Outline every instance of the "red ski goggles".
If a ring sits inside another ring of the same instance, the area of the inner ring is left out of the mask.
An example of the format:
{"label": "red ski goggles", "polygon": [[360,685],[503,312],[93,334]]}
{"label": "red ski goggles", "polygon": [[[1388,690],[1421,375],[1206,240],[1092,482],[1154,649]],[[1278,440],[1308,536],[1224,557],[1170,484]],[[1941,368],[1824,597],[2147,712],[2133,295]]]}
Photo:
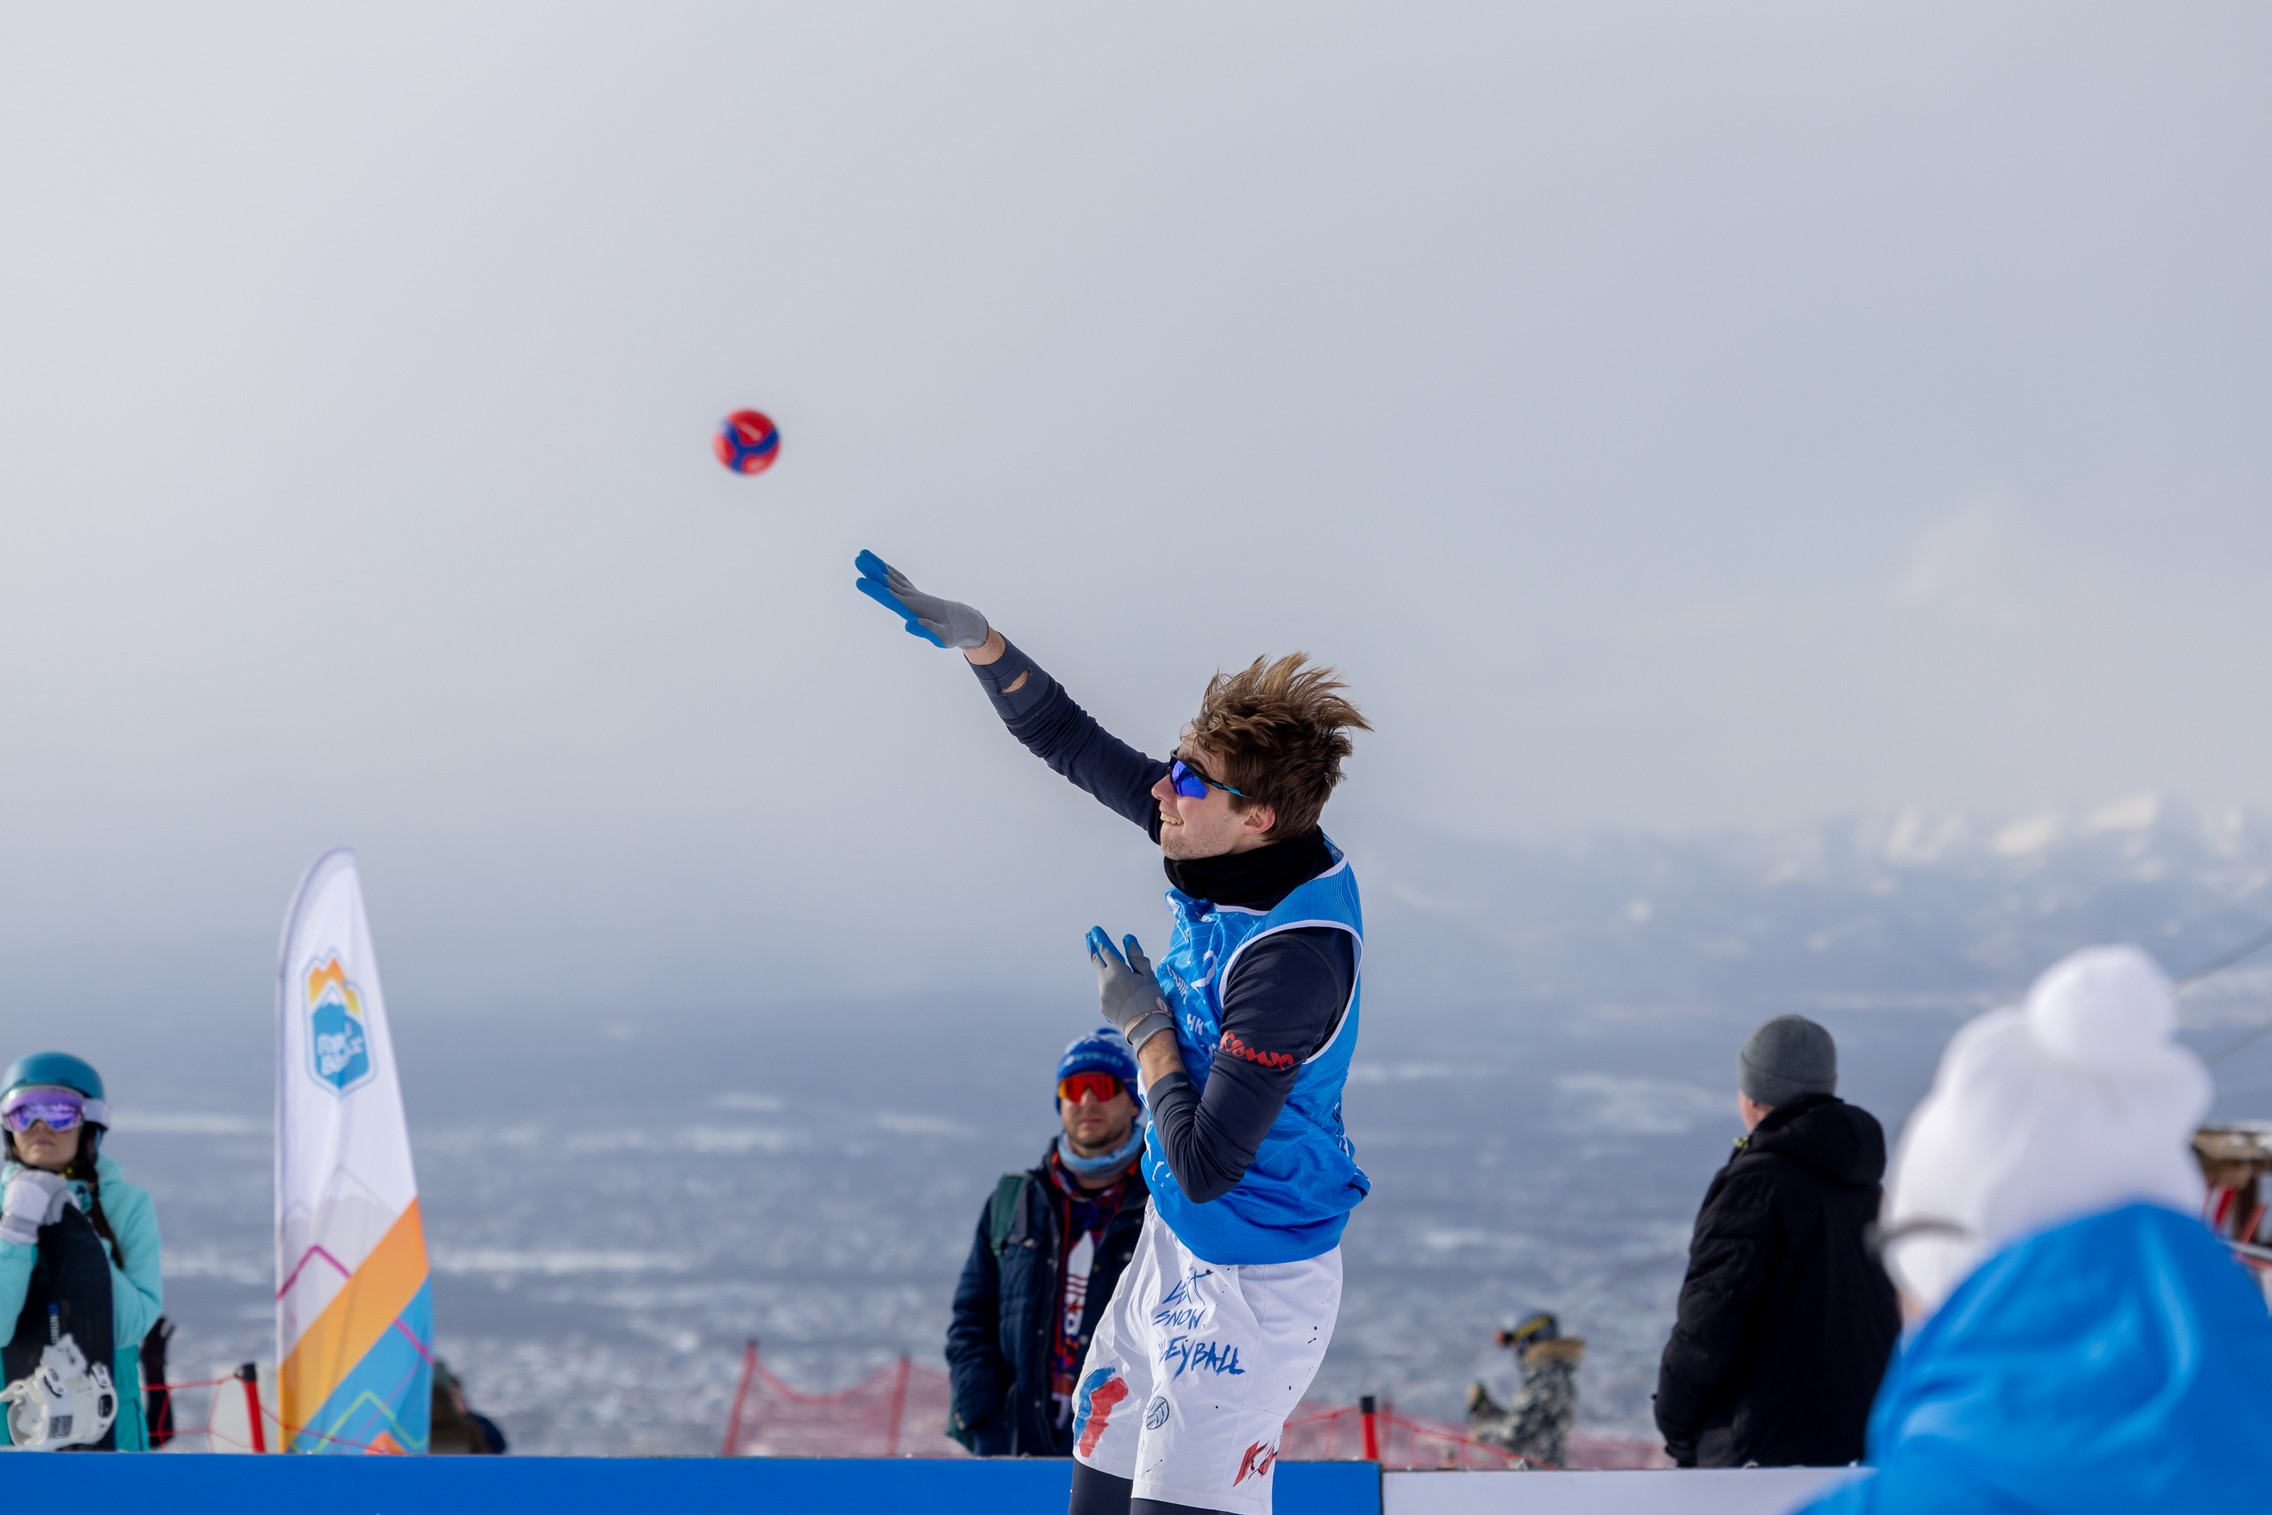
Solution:
{"label": "red ski goggles", "polygon": [[28,1087],[13,1091],[0,1101],[0,1120],[11,1133],[24,1134],[35,1124],[45,1124],[51,1131],[62,1133],[77,1129],[87,1118],[86,1099],[76,1091],[58,1087]]}
{"label": "red ski goggles", "polygon": [[1059,1081],[1057,1093],[1061,1102],[1078,1105],[1083,1099],[1091,1099],[1099,1103],[1108,1102],[1126,1090],[1122,1080],[1112,1074],[1090,1071],[1071,1074]]}

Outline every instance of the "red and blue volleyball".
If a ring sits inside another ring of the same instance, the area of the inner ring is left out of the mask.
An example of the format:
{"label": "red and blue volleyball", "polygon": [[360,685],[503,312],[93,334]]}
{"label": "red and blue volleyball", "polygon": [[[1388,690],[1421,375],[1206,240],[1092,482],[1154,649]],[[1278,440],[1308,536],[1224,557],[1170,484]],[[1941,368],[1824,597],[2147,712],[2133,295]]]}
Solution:
{"label": "red and blue volleyball", "polygon": [[720,463],[730,470],[745,475],[756,475],[768,469],[778,459],[780,442],[778,430],[768,416],[757,410],[739,410],[727,416],[721,423],[714,439],[714,451]]}

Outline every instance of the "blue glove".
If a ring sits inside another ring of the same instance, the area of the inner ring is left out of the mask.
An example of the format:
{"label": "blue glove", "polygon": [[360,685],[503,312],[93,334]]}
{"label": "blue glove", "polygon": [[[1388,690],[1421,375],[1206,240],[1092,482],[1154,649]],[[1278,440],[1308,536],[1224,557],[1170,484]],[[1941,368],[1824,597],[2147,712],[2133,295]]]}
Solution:
{"label": "blue glove", "polygon": [[1098,976],[1101,1008],[1106,1018],[1123,1033],[1132,1048],[1139,1049],[1155,1035],[1173,1029],[1174,1019],[1161,993],[1152,967],[1133,934],[1124,939],[1126,958],[1100,926],[1088,932],[1087,947]]}
{"label": "blue glove", "polygon": [[983,615],[970,606],[920,592],[907,577],[865,549],[855,559],[861,574],[854,587],[903,619],[907,632],[926,639],[937,646],[971,650],[985,644],[991,628]]}

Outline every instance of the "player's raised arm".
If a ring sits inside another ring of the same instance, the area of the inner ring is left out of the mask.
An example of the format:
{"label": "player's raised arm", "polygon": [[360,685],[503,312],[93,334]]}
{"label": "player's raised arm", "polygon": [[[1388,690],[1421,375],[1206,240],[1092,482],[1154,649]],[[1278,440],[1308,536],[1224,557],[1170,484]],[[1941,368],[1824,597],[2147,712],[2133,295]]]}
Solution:
{"label": "player's raised arm", "polygon": [[989,625],[986,617],[971,606],[920,591],[906,575],[865,549],[855,559],[860,575],[855,588],[902,619],[906,631],[937,646],[961,650],[1013,736],[1060,774],[1157,839],[1161,820],[1152,788],[1168,770],[1168,762],[1148,757],[1107,732],[1073,700],[1051,676]]}

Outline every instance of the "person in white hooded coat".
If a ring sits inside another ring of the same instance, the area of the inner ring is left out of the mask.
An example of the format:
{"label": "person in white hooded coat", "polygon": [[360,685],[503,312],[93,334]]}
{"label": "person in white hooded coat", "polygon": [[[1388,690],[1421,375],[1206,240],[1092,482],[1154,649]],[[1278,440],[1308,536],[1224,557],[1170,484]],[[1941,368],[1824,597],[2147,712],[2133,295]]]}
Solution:
{"label": "person in white hooded coat", "polygon": [[1960,1029],[1895,1150],[1878,1240],[1911,1326],[1871,1410],[1868,1463],[1875,1472],[1808,1505],[1809,1515],[1947,1515],[1957,1512],[2125,1512],[2249,1507],[2272,1481],[2272,1323],[2259,1290],[2199,1217],[2204,1189],[2189,1140],[2212,1098],[2207,1068],[2177,1041],[2173,986],[2145,952],[2128,946],[2087,949],[2056,964],[2034,984],[2023,1006],[1995,1011]]}

